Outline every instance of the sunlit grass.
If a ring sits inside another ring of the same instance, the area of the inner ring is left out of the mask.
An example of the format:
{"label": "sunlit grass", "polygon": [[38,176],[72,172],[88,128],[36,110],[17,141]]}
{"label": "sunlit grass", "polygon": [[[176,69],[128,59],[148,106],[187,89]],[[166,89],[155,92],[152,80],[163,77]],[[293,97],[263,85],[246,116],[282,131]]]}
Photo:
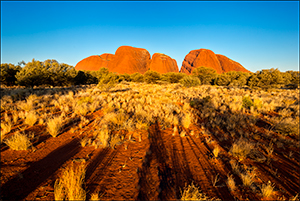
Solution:
{"label": "sunlit grass", "polygon": [[16,151],[23,150],[27,150],[31,145],[31,143],[28,137],[24,134],[17,133],[12,136],[4,141],[12,150],[18,150]]}
{"label": "sunlit grass", "polygon": [[86,165],[83,163],[78,164],[71,163],[68,167],[64,169],[60,178],[57,179],[54,186],[54,192],[55,200],[85,200],[86,198],[86,193],[84,189],[83,188],[85,176],[85,171]]}

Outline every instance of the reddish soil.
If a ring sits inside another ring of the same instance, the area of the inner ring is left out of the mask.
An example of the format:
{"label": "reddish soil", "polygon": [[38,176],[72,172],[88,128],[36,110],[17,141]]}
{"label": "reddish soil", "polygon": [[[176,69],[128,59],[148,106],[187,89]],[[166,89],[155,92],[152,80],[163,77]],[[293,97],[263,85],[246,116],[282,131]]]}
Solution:
{"label": "reddish soil", "polygon": [[[86,161],[86,174],[85,181],[88,200],[92,193],[98,192],[103,195],[100,199],[127,200],[169,200],[180,199],[181,191],[185,185],[193,182],[199,186],[203,193],[212,198],[219,198],[223,200],[245,199],[258,200],[263,199],[258,192],[259,188],[254,185],[254,190],[245,188],[238,176],[234,175],[237,187],[237,191],[231,192],[226,183],[228,174],[233,174],[229,161],[234,157],[228,154],[228,142],[233,141],[230,135],[226,135],[222,130],[210,128],[212,143],[207,142],[207,136],[199,126],[194,125],[189,128],[185,137],[180,137],[178,133],[174,136],[172,127],[162,131],[158,122],[151,125],[147,131],[138,130],[131,133],[124,131],[126,140],[120,145],[116,145],[115,149],[107,148],[95,148],[91,146],[81,147],[79,143],[80,138],[85,135],[92,136],[99,119],[102,115],[101,110],[85,117],[91,121],[81,129],[76,125],[76,117],[73,119],[75,123],[66,126],[61,134],[55,138],[50,137],[43,125],[38,125],[25,129],[26,133],[34,132],[33,148],[26,151],[14,151],[7,148],[3,143],[1,147],[1,200],[54,200],[54,182],[59,176],[62,169],[72,162]],[[272,199],[277,199],[281,197],[289,198],[296,195],[299,191],[299,151],[295,147],[293,157],[287,157],[290,150],[284,147],[281,149],[275,148],[269,163],[261,163],[248,159],[240,162],[242,167],[249,168],[254,167],[257,174],[256,184],[266,183],[270,181],[275,184],[276,193]],[[213,158],[212,151],[218,145],[221,150],[218,158]],[[251,140],[263,143],[267,140],[259,136],[253,136]],[[264,132],[265,122],[261,121],[256,127]],[[270,133],[270,138],[278,138],[275,133]],[[212,180],[216,177],[220,179],[213,185]],[[205,123],[202,119],[198,119],[200,123]],[[131,141],[127,138],[132,133]],[[138,140],[141,133],[142,141]],[[193,129],[195,135],[190,135]],[[226,140],[220,140],[223,136]]]}

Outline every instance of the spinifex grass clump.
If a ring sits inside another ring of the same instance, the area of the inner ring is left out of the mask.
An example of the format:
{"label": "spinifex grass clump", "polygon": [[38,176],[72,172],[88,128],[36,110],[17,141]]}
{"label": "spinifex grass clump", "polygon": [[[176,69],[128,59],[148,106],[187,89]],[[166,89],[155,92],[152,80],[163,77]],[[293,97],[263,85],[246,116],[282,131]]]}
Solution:
{"label": "spinifex grass clump", "polygon": [[271,185],[273,184],[269,181],[267,185],[265,184],[264,183],[261,187],[261,190],[262,196],[266,198],[270,198],[274,192],[274,185]]}
{"label": "spinifex grass clump", "polygon": [[254,147],[254,145],[246,140],[242,138],[241,137],[238,141],[234,142],[230,150],[230,152],[233,156],[238,158],[240,161],[243,160],[250,154]]}
{"label": "spinifex grass clump", "polygon": [[34,111],[29,111],[31,112],[26,112],[25,119],[25,124],[30,125],[28,126],[33,126],[37,121],[38,117]]}
{"label": "spinifex grass clump", "polygon": [[51,136],[56,137],[59,133],[62,127],[63,121],[62,117],[60,115],[59,117],[55,117],[48,120],[47,123],[47,130],[50,134]]}
{"label": "spinifex grass clump", "polygon": [[185,186],[184,190],[185,191],[181,192],[181,200],[213,200],[209,198],[203,193],[202,194],[198,187],[196,187],[192,182],[189,186]]}
{"label": "spinifex grass clump", "polygon": [[11,137],[10,138],[5,140],[5,142],[11,149],[19,151],[17,150],[27,150],[31,145],[31,143],[29,139],[26,135],[18,133],[17,133]]}
{"label": "spinifex grass clump", "polygon": [[2,131],[1,132],[1,136],[6,134],[10,132],[12,127],[12,123],[10,121],[8,122],[1,122],[1,127]]}
{"label": "spinifex grass clump", "polygon": [[54,185],[54,192],[55,200],[85,200],[86,198],[86,193],[83,187],[85,176],[85,165],[84,163],[76,164],[72,163],[71,165],[66,168],[63,172],[61,177],[57,179]]}

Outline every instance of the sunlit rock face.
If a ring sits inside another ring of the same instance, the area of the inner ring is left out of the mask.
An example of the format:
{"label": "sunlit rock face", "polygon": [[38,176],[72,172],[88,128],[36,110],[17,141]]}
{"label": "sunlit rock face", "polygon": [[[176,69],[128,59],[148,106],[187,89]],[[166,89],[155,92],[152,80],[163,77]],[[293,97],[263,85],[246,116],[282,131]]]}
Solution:
{"label": "sunlit rock face", "polygon": [[82,60],[76,64],[75,69],[78,70],[96,71],[100,69],[102,67],[108,67],[108,63],[114,58],[114,55],[112,54],[108,54],[107,53],[100,55],[96,55],[90,56]]}
{"label": "sunlit rock face", "polygon": [[[161,73],[175,72],[179,72],[178,67],[176,60],[167,55],[160,53],[154,53],[151,60],[150,53],[146,49],[133,47],[129,46],[121,46],[116,50],[115,54],[108,54],[96,55],[88,57],[84,59],[77,63],[74,69],[81,70],[97,71],[102,67],[108,68],[110,72],[115,72],[119,74],[125,74],[123,73],[132,74],[137,72],[144,74],[148,70],[152,70]],[[231,71],[251,72],[246,69],[239,63],[230,59],[224,55],[216,54],[213,51],[206,49],[191,50],[185,57],[180,71],[187,74],[191,74],[194,69],[201,66],[206,67],[210,67],[216,70],[217,73],[219,74]]]}
{"label": "sunlit rock face", "polygon": [[250,71],[244,68],[241,64],[237,62],[232,60],[225,56],[224,55],[216,54],[217,57],[219,61],[223,72],[235,71],[250,72]]}
{"label": "sunlit rock face", "polygon": [[206,49],[200,49],[196,50],[193,50],[188,53],[185,58],[182,64],[181,71],[179,71],[187,74],[191,74],[193,70],[197,68],[202,66],[205,67],[209,67],[215,69],[218,74],[219,74],[231,71],[238,71],[249,72],[249,71],[245,69],[242,65],[237,62],[234,61],[225,56],[217,54],[217,56],[213,51]]}
{"label": "sunlit rock face", "polygon": [[161,73],[175,72],[179,72],[178,66],[176,61],[177,60],[173,59],[167,55],[159,53],[154,53],[156,54],[153,54],[152,58],[149,64],[148,69]]}
{"label": "sunlit rock face", "polygon": [[141,48],[137,48],[129,46],[121,46],[116,50],[114,59],[110,62],[109,61],[108,67],[109,71],[114,72],[116,72],[120,74],[125,74],[123,73],[132,74],[138,72],[143,74],[147,71],[147,67],[150,62],[150,53],[145,49]]}

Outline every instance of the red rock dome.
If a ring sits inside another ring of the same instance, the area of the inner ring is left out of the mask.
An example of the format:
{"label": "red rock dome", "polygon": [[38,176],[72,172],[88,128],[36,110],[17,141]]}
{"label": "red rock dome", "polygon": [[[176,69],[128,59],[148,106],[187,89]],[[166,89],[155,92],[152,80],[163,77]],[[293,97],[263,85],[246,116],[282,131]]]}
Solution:
{"label": "red rock dome", "polygon": [[77,63],[75,67],[76,70],[81,70],[96,71],[100,69],[102,67],[107,67],[109,62],[114,58],[114,55],[112,54],[106,54],[108,53],[100,55],[94,55],[86,58]]}
{"label": "red rock dome", "polygon": [[126,73],[131,74],[138,72],[141,73],[145,73],[147,70],[148,63],[150,62],[150,56],[149,52],[145,49],[141,48],[137,48],[129,46],[121,46],[116,50],[114,59],[110,62],[108,63],[108,67],[109,71],[114,72],[118,72],[116,73],[122,74]]}
{"label": "red rock dome", "polygon": [[244,68],[241,64],[237,62],[232,60],[225,56],[224,55],[216,54],[217,58],[218,58],[221,65],[222,71],[223,69],[223,72],[235,71],[250,72],[250,71]]}
{"label": "red rock dome", "polygon": [[189,52],[186,56],[182,64],[181,71],[179,71],[187,74],[191,74],[193,70],[197,68],[202,66],[205,67],[210,67],[216,70],[217,73],[219,74],[231,71],[237,71],[250,72],[237,62],[234,61],[225,56],[217,54],[217,55],[212,51],[211,50],[203,49],[199,49],[197,50],[193,50]]}
{"label": "red rock dome", "polygon": [[179,72],[176,60],[174,59],[173,59],[167,55],[159,53],[154,53],[156,54],[153,54],[152,58],[149,64],[148,69],[161,73],[175,72]]}

